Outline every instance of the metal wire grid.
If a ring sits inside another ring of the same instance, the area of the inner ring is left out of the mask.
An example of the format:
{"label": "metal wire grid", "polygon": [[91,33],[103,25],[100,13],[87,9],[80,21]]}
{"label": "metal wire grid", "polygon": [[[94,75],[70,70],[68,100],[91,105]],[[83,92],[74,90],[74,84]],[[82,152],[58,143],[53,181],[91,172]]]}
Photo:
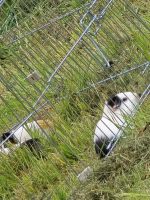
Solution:
{"label": "metal wire grid", "polygon": [[[136,89],[143,93],[143,99],[148,95],[149,89],[149,67],[150,63],[148,59],[148,53],[143,51],[143,46],[149,39],[149,29],[145,23],[134,13],[127,1],[108,1],[101,10],[94,15],[94,5],[99,5],[99,1],[93,1],[87,11],[87,7],[83,7],[63,16],[52,20],[42,26],[30,31],[26,33],[22,33],[16,28],[3,37],[3,44],[11,49],[11,55],[9,58],[9,65],[4,63],[2,67],[1,82],[4,87],[4,91],[8,90],[17,103],[19,109],[16,112],[5,97],[5,91],[1,96],[1,100],[13,115],[13,121],[11,115],[4,120],[2,112],[1,118],[3,126],[1,127],[2,131],[9,130],[11,124],[15,124],[16,130],[32,118],[33,121],[42,118],[47,124],[46,119],[52,120],[54,124],[67,123],[72,123],[69,118],[77,118],[81,111],[78,106],[72,107],[74,110],[72,116],[65,112],[65,122],[61,119],[58,120],[54,119],[54,115],[61,116],[61,111],[60,107],[65,104],[67,98],[75,104],[79,101],[86,106],[87,111],[92,114],[94,107],[102,111],[102,107],[98,105],[99,100],[101,102],[111,93],[117,93],[121,90],[128,90],[135,91]],[[72,154],[74,150],[70,145],[70,141],[74,141],[68,133],[65,137],[57,130],[53,130],[49,126],[51,134],[56,134],[60,141],[66,144]],[[68,161],[55,143],[47,132],[41,127],[43,132],[52,146],[54,146],[65,161],[71,167]],[[32,85],[27,77],[36,70],[40,75],[40,79]],[[138,31],[138,35],[142,35],[145,41],[138,41],[132,35]],[[115,67],[108,65],[110,60],[113,60]],[[87,97],[92,100],[97,102],[87,101]],[[76,155],[77,159],[83,162],[78,155]],[[71,168],[72,172],[77,175],[77,172]],[[139,77],[139,83],[137,89],[137,80]],[[66,128],[61,128],[66,134]],[[92,132],[91,127],[89,127],[89,132]],[[111,84],[114,88],[109,88]],[[123,63],[127,63],[125,67]],[[95,95],[95,99],[91,98]],[[16,126],[17,122],[20,125]],[[16,39],[14,41],[14,34]],[[23,120],[19,117],[22,116]]]}
{"label": "metal wire grid", "polygon": [[[27,49],[27,52],[23,52],[23,56],[25,56],[25,59],[21,59],[22,55],[19,56],[22,63],[27,65],[29,66],[29,68],[27,73],[29,73],[29,71],[33,71],[35,69],[32,69],[33,67],[30,67],[30,66],[32,63],[27,64],[29,63],[26,62],[30,59],[28,58],[32,59],[31,61],[31,63],[33,59],[28,56],[31,56],[29,55],[34,56],[35,60],[36,60],[38,61],[34,64],[33,62],[33,66],[34,65],[38,65],[42,64],[37,62],[39,62],[33,53],[36,51],[29,53],[31,52],[28,53],[28,49]],[[50,78],[51,79],[56,72],[57,69],[62,66],[63,62],[65,61],[68,56],[65,56],[61,63],[59,64],[58,68],[53,72],[52,73],[53,73]],[[44,64],[48,65],[46,66],[50,65],[49,60],[44,59]],[[44,52],[41,53],[37,48],[37,52],[40,54],[41,54],[43,60],[44,57],[44,53],[46,52],[42,53]],[[54,58],[53,53],[54,54],[56,54],[57,50],[58,49],[60,49],[58,45],[58,48],[57,46],[55,47],[56,49],[55,52],[52,53],[51,53]],[[65,54],[62,54],[60,58],[64,56],[67,51],[67,50],[63,52]],[[98,59],[100,58],[95,58],[97,59],[97,63],[96,64],[98,63],[99,65],[100,61]],[[76,41],[75,45],[75,47],[77,42],[77,45],[79,41],[80,43],[80,37],[78,41]],[[33,50],[33,44],[34,46],[37,45],[32,43],[32,47],[31,47]],[[43,77],[43,83],[45,80],[45,84],[46,83],[45,79],[44,81],[45,77]],[[51,64],[53,65],[57,65],[57,63],[53,63]],[[69,55],[72,51],[72,48],[69,52]],[[25,78],[28,76],[24,74],[24,78]],[[23,74],[23,73],[18,67],[18,71],[19,69],[22,74]],[[54,59],[53,60],[51,56],[50,58],[53,62]],[[48,76],[50,74],[51,72],[48,72]],[[38,96],[40,92],[36,91],[38,92]],[[15,85],[14,83],[11,85]],[[42,91],[44,87],[41,89]],[[58,54],[60,55],[59,51]],[[70,47],[72,45],[71,43]],[[37,67],[35,66],[35,67],[36,69]],[[84,35],[86,32],[85,30],[85,32]],[[43,69],[46,70],[48,69]],[[41,69],[40,72],[41,74]],[[62,80],[62,75],[61,78]],[[48,82],[50,81],[49,79]],[[30,39],[29,41],[31,41]],[[57,62],[57,60],[55,61]],[[44,86],[46,85],[42,85]],[[23,87],[22,85],[21,87]],[[48,85],[47,87],[49,87]],[[35,39],[35,36],[34,37]],[[28,48],[28,45],[27,47]],[[46,56],[45,57],[46,59]]]}

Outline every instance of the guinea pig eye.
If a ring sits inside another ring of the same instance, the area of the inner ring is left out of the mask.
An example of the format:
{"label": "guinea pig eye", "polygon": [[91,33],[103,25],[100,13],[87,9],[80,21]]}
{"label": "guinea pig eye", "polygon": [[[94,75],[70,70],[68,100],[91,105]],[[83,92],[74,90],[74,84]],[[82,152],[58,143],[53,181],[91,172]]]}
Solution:
{"label": "guinea pig eye", "polygon": [[127,100],[126,96],[124,99],[123,97],[123,102],[127,101]]}

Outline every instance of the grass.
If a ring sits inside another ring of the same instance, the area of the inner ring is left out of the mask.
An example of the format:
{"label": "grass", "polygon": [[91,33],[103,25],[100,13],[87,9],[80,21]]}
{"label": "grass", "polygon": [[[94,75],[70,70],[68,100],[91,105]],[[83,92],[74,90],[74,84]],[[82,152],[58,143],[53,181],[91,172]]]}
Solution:
{"label": "grass", "polygon": [[[38,159],[25,149],[19,149],[13,154],[9,156],[1,155],[0,164],[0,199],[50,199],[63,200],[68,198],[77,199],[149,199],[149,180],[148,151],[149,127],[144,131],[145,124],[149,122],[149,99],[144,103],[133,122],[134,129],[126,129],[126,138],[122,138],[115,149],[112,155],[105,161],[99,161],[95,154],[92,142],[94,128],[102,112],[104,101],[107,97],[113,93],[117,93],[123,90],[129,90],[137,92],[143,92],[145,86],[149,84],[149,70],[141,76],[141,70],[137,70],[120,78],[115,79],[80,92],[79,91],[87,87],[91,84],[127,69],[134,65],[150,60],[148,39],[149,33],[144,26],[138,27],[139,23],[134,19],[135,24],[131,23],[132,14],[126,10],[118,0],[118,6],[113,6],[114,12],[110,12],[105,18],[102,28],[95,39],[101,47],[114,62],[113,70],[109,69],[104,69],[104,62],[89,37],[85,35],[82,40],[65,62],[63,67],[52,80],[50,89],[45,95],[47,99],[50,99],[51,103],[46,105],[38,114],[33,115],[34,119],[44,118],[53,121],[54,127],[48,128],[49,140],[45,139],[35,132],[31,134],[40,138],[44,147],[43,152],[47,158]],[[0,125],[1,132],[6,131],[33,110],[32,106],[47,84],[47,80],[66,53],[83,31],[79,25],[80,16],[77,14],[65,18],[52,24],[47,28],[36,32],[10,45],[12,37],[8,37],[12,32],[18,36],[23,36],[26,31],[43,23],[48,20],[39,17],[35,9],[30,13],[26,14],[27,19],[22,21],[17,28],[12,25],[11,32],[3,35],[3,42],[1,48],[1,71],[2,83],[0,86],[1,99],[0,104],[0,114],[2,121]],[[94,168],[94,174],[87,183],[82,185],[78,183],[76,175],[89,165]],[[35,69],[40,73],[41,81],[31,85],[26,78]],[[71,1],[72,8],[78,6],[78,1]],[[62,10],[66,10],[67,3],[62,4]],[[148,14],[143,13],[144,18],[149,21]],[[92,33],[95,29],[95,23],[91,28]],[[46,99],[42,98],[40,104],[44,103]],[[144,10],[144,1],[140,4]],[[49,10],[45,10],[45,15],[48,15]],[[145,32],[145,37],[141,32],[141,30]],[[124,10],[124,15],[119,14]],[[44,11],[39,9],[42,15]],[[136,0],[135,5],[140,3]],[[34,19],[31,24],[30,18]],[[111,13],[112,17],[108,15]]]}

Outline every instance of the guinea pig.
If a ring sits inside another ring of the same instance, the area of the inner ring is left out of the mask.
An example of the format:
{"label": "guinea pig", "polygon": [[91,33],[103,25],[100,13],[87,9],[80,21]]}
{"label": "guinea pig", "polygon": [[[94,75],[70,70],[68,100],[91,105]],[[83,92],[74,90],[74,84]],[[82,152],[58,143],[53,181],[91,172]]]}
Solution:
{"label": "guinea pig", "polygon": [[29,133],[36,131],[38,131],[41,135],[45,135],[44,134],[42,130],[47,131],[47,129],[53,127],[53,123],[49,120],[36,120],[38,121],[33,121],[22,126],[16,130],[11,130],[13,131],[7,132],[2,134],[3,140],[7,139],[8,137],[8,141],[14,144],[18,144],[17,143],[21,144],[31,139],[32,139],[31,134]]}
{"label": "guinea pig", "polygon": [[126,122],[127,117],[128,117],[135,113],[137,107],[140,101],[140,94],[129,92],[125,92],[123,93],[119,93],[110,97],[105,103],[103,112],[102,117],[98,122],[95,129],[94,140],[95,149],[96,153],[97,154],[102,158],[106,156],[110,150],[111,148],[111,141],[114,141],[119,138],[121,134],[122,134],[124,129],[127,125],[127,120]]}
{"label": "guinea pig", "polygon": [[2,134],[3,140],[7,139],[8,138],[7,142],[8,141],[11,142],[13,144],[18,144],[18,143],[20,144],[30,139],[32,139],[31,135],[30,135],[28,130],[30,129],[32,130],[30,123],[29,123],[25,126],[26,125],[22,126],[16,130],[11,130],[13,131],[7,132]]}
{"label": "guinea pig", "polygon": [[[36,138],[32,138],[30,134],[31,131],[37,131],[41,134],[44,135],[43,131],[42,130],[43,128],[46,132],[48,130],[46,129],[53,127],[53,123],[49,120],[39,120],[35,121],[28,123],[27,124],[22,126],[16,130],[13,130],[9,132],[3,133],[1,137],[2,141],[6,140],[12,143],[13,144],[15,144],[15,149],[25,146],[29,148],[31,151],[35,153],[33,149],[37,152],[37,154],[41,151],[40,148],[43,145],[40,145],[40,141]],[[5,153],[5,152],[7,149],[9,150],[7,154],[10,153],[10,150],[5,148],[5,149],[1,147],[0,152]]]}

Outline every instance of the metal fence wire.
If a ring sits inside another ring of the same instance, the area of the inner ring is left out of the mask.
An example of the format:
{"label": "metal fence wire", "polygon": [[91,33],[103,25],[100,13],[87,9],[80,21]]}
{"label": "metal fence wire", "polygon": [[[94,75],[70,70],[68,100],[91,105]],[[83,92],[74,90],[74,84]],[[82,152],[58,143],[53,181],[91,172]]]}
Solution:
{"label": "metal fence wire", "polygon": [[[88,166],[92,167],[93,161],[97,159],[96,153],[102,157],[107,156],[111,153],[119,138],[123,140],[122,136],[125,136],[126,128],[130,129],[130,123],[134,121],[134,116],[139,106],[143,104],[149,93],[150,89],[150,56],[149,51],[150,29],[147,22],[143,21],[134,10],[128,1],[120,0],[108,0],[102,1],[94,0],[64,14],[50,19],[48,6],[44,3],[44,10],[38,15],[31,6],[33,15],[25,15],[23,10],[19,3],[14,5],[2,23],[1,34],[0,99],[1,166],[8,165],[15,181],[13,185],[8,186],[9,190],[15,195],[19,184],[23,195],[27,198],[32,195],[33,197],[59,199],[62,188],[68,195],[74,186],[72,185],[78,183],[77,175]],[[2,1],[1,12],[4,13],[7,1]],[[15,22],[11,22],[12,17],[9,13],[13,14]],[[44,193],[49,195],[48,197],[42,196]],[[31,190],[27,188],[26,183],[30,186]],[[19,21],[19,16],[24,16]],[[15,16],[16,9],[18,12]]]}

